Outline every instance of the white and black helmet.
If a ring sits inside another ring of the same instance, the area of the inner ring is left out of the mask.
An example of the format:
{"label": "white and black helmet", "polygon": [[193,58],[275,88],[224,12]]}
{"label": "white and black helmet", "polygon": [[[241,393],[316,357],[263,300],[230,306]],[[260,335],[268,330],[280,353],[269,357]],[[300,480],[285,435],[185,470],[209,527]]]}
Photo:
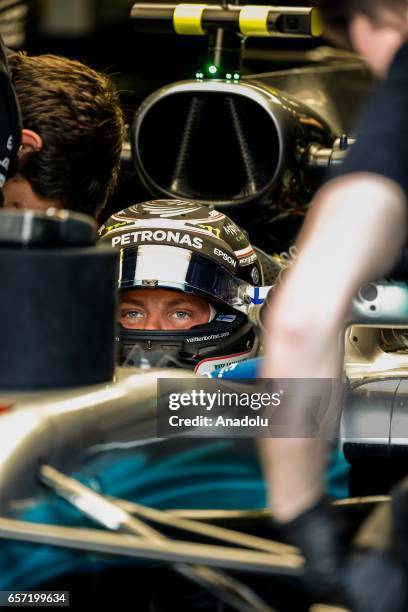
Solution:
{"label": "white and black helmet", "polygon": [[[120,248],[120,256],[118,288],[123,289],[155,287],[178,290],[205,298],[217,312],[210,322],[186,330],[166,331],[120,329],[121,362],[132,363],[132,353],[148,355],[160,355],[160,364],[156,358],[147,361],[152,365],[168,366],[172,363],[193,369],[200,375],[223,365],[249,358],[258,352],[259,344],[247,316],[248,307],[259,287],[263,286],[263,271],[258,257],[244,232],[224,214],[196,202],[175,200],[156,200],[137,204],[112,215],[100,229],[101,240],[110,242],[111,246]],[[163,360],[163,353],[167,356],[168,360]]]}

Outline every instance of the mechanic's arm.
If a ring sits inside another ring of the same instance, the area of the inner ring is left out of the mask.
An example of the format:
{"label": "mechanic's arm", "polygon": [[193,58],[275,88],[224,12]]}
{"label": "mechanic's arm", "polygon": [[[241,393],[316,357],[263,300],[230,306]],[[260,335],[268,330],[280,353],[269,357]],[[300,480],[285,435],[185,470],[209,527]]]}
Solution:
{"label": "mechanic's arm", "polygon": [[[406,198],[401,188],[393,181],[371,173],[356,173],[335,179],[326,184],[317,195],[305,222],[298,241],[299,256],[274,297],[265,321],[267,332],[264,338],[265,356],[262,376],[266,378],[335,378],[340,375],[343,365],[343,343],[339,342],[352,299],[363,282],[381,277],[392,267],[405,240],[407,223]],[[326,445],[323,439],[288,438],[280,439],[269,438],[263,441],[263,460],[273,510],[278,520],[288,521],[315,503],[322,495]]]}

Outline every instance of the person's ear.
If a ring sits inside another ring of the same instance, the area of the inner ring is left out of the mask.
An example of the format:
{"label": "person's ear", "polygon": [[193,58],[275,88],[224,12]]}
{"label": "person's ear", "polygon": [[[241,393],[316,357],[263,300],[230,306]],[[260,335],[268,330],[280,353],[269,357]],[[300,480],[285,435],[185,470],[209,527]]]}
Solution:
{"label": "person's ear", "polygon": [[367,47],[370,47],[370,43],[375,35],[375,31],[376,29],[374,23],[365,14],[358,13],[351,18],[349,26],[349,34],[351,43],[354,50],[365,58]]}
{"label": "person's ear", "polygon": [[35,132],[31,130],[27,129],[22,129],[22,143],[20,151],[20,157],[25,157],[30,154],[41,150],[43,146],[43,142],[41,136]]}
{"label": "person's ear", "polygon": [[375,75],[382,78],[387,74],[390,64],[398,49],[404,41],[404,36],[399,26],[399,21],[395,22],[395,16],[390,17],[388,12],[383,12],[376,21],[363,14],[358,13],[351,18],[349,29],[350,41],[355,51],[360,54],[368,66]]}

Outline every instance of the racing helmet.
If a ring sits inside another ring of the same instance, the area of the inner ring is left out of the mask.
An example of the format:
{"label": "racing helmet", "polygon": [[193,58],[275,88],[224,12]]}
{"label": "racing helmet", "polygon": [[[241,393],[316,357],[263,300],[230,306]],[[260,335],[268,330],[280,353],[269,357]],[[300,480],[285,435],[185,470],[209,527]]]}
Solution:
{"label": "racing helmet", "polygon": [[247,315],[251,297],[263,283],[263,271],[258,257],[244,232],[226,215],[200,203],[177,200],[155,200],[137,204],[112,215],[100,229],[100,239],[120,249],[118,290],[137,288],[165,288],[195,295],[205,299],[210,304],[213,315],[207,323],[181,330],[140,330],[119,328],[119,362],[126,365],[153,365],[163,367],[175,366],[192,369],[199,374],[205,374],[215,369],[255,356],[259,349],[259,342]]}

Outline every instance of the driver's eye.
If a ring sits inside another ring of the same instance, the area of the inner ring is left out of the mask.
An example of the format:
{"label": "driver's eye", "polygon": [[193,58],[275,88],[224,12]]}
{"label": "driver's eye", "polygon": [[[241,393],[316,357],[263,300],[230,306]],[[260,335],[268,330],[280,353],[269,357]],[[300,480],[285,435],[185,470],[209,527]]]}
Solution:
{"label": "driver's eye", "polygon": [[137,319],[142,318],[145,316],[143,312],[137,311],[129,311],[121,313],[120,317],[122,318],[133,319]]}
{"label": "driver's eye", "polygon": [[178,321],[184,321],[190,318],[191,318],[191,314],[185,311],[176,311],[170,315],[170,318],[174,319]]}

